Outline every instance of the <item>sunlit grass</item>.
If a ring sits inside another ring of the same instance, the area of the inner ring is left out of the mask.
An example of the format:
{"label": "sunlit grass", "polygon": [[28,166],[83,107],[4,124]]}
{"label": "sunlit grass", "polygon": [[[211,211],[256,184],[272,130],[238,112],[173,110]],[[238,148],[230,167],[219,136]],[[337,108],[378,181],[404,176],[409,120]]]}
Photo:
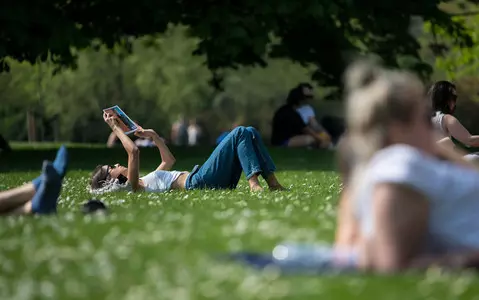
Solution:
{"label": "sunlit grass", "polygon": [[[66,178],[59,204],[59,215],[50,217],[11,217],[0,219],[0,299],[266,299],[454,299],[470,299],[479,294],[479,280],[467,275],[429,273],[425,275],[406,275],[398,277],[375,277],[363,275],[334,277],[284,277],[272,271],[258,272],[234,263],[225,263],[215,259],[216,254],[239,250],[270,251],[275,244],[284,240],[311,242],[320,241],[332,241],[335,227],[335,210],[340,186],[337,174],[333,169],[333,155],[327,152],[273,150],[272,155],[278,165],[278,177],[284,185],[291,188],[290,192],[250,194],[244,179],[236,191],[208,191],[174,192],[163,194],[111,194],[98,197],[109,206],[110,214],[105,216],[82,216],[79,205],[91,197],[86,190],[89,172],[97,163],[125,162],[125,156],[122,150],[75,148],[71,150],[71,169]],[[30,150],[23,148],[0,158],[0,189],[11,188],[28,181],[37,175],[43,158],[53,159],[54,150]],[[201,163],[211,149],[176,149],[179,170],[190,170],[195,163]],[[144,174],[154,168],[159,159],[155,149],[142,150],[141,166]]]}

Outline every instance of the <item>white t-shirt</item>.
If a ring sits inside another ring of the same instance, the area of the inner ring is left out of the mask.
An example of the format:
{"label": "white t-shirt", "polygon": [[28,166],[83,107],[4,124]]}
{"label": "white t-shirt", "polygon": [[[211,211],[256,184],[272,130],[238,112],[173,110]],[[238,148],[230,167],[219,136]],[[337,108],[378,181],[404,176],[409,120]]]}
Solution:
{"label": "white t-shirt", "polygon": [[362,232],[367,237],[373,234],[374,226],[372,218],[372,196],[374,185],[382,183],[394,183],[406,185],[416,190],[427,197],[430,203],[430,211],[426,252],[445,252],[454,250],[479,249],[479,172],[475,170],[466,168],[446,161],[442,161],[426,154],[413,147],[405,145],[395,145],[381,150],[373,157],[359,180],[353,201]]}
{"label": "white t-shirt", "polygon": [[144,188],[146,192],[165,192],[171,189],[172,184],[179,176],[185,172],[174,171],[170,171],[156,170],[143,177],[140,178],[144,184]]}
{"label": "white t-shirt", "polygon": [[297,113],[301,116],[302,119],[305,124],[309,124],[309,121],[311,117],[315,117],[315,113],[313,108],[309,105],[304,105],[296,109]]}

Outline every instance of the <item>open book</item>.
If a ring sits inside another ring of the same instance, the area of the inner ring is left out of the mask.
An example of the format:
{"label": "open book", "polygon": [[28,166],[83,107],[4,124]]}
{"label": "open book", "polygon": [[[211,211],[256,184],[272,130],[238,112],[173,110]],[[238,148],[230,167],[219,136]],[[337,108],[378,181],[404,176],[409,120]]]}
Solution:
{"label": "open book", "polygon": [[104,109],[103,111],[111,115],[114,115],[118,117],[119,125],[120,128],[127,134],[133,133],[139,129],[138,125],[134,122],[131,119],[126,113],[124,113],[118,105],[108,108]]}

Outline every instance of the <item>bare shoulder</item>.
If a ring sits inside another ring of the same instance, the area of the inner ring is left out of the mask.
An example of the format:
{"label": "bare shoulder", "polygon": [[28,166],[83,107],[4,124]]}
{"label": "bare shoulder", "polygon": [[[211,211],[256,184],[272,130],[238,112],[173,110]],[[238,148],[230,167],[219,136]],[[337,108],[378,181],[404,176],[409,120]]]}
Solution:
{"label": "bare shoulder", "polygon": [[456,123],[460,123],[458,119],[452,115],[450,114],[445,114],[444,117],[444,122],[449,125],[452,124]]}

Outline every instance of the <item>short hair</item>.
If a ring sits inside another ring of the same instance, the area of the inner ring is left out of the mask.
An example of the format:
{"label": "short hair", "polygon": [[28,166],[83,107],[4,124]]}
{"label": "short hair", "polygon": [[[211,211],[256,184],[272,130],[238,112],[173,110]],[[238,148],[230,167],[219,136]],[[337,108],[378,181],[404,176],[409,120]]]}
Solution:
{"label": "short hair", "polygon": [[456,94],[456,86],[452,83],[448,81],[438,81],[433,84],[430,88],[428,92],[428,97],[432,106],[433,112],[439,111],[446,114],[450,114],[453,112],[449,106],[449,102],[456,99],[457,95]]}
{"label": "short hair", "polygon": [[288,95],[287,100],[287,104],[293,106],[297,105],[302,101],[311,97],[308,95],[304,94],[304,90],[305,88],[313,90],[313,86],[311,84],[303,82],[303,83],[298,84],[295,88],[291,89]]}
{"label": "short hair", "polygon": [[97,165],[91,175],[90,184],[91,189],[95,190],[101,188],[108,179],[109,175],[107,171],[103,168],[103,165]]}

